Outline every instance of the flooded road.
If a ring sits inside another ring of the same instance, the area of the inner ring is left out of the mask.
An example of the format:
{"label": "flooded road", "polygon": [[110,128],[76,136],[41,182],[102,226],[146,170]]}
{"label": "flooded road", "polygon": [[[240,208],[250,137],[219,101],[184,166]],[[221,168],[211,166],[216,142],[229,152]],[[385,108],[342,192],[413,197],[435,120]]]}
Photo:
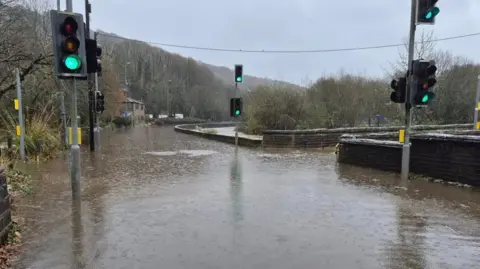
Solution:
{"label": "flooded road", "polygon": [[234,269],[351,268],[480,268],[480,192],[421,181],[410,182],[407,187],[400,184],[397,176],[349,166],[336,165],[334,153],[308,152],[271,152],[241,148],[237,151],[230,145],[174,132],[172,127],[138,127],[134,130],[120,131],[103,138],[101,151],[93,155],[83,152],[83,200],[72,202],[67,160],[55,160],[39,168],[41,174],[35,182],[34,193],[18,205],[17,215],[26,219],[27,227],[23,234],[26,244],[18,268],[45,269],[72,268],[159,269],[193,268],[198,269],[230,268]]}

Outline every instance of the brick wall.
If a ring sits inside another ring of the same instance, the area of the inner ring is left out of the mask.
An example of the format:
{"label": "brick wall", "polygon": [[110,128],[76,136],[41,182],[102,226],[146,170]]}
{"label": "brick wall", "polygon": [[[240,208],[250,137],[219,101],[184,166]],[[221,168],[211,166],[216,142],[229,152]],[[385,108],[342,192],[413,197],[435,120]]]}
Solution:
{"label": "brick wall", "polygon": [[402,145],[396,142],[372,140],[366,139],[342,139],[339,145],[338,154],[338,162],[343,163],[367,167],[374,168],[381,170],[387,171],[400,172],[401,164],[401,157]]}
{"label": "brick wall", "polygon": [[0,243],[2,244],[6,241],[10,227],[12,223],[10,207],[10,197],[7,186],[7,181],[6,177],[4,173],[4,167],[0,167]]}
{"label": "brick wall", "polygon": [[[398,140],[398,130],[405,127],[400,126],[396,126],[392,127],[374,127],[352,128],[323,129],[301,130],[266,130],[263,134],[263,146],[268,148],[273,147],[313,148],[334,147],[339,141],[341,136],[346,134],[357,135],[373,135],[377,133],[377,138],[395,141]],[[417,132],[423,132],[441,130],[460,130],[473,129],[472,124],[457,124],[453,125],[423,125],[413,126],[412,129]]]}
{"label": "brick wall", "polygon": [[442,136],[436,137],[419,136],[412,139],[411,158],[411,166],[410,170],[414,173],[421,174],[428,176],[466,184],[480,186],[480,138],[467,136],[452,135],[443,137]]}
{"label": "brick wall", "polygon": [[[412,145],[411,149],[410,172],[444,180],[466,184],[474,186],[480,186],[480,148],[480,132],[476,131],[475,135],[463,135],[443,134],[435,135],[413,135],[411,141]],[[367,139],[342,138],[339,145],[338,162],[390,171],[400,172],[401,166],[402,145],[396,142]]]}

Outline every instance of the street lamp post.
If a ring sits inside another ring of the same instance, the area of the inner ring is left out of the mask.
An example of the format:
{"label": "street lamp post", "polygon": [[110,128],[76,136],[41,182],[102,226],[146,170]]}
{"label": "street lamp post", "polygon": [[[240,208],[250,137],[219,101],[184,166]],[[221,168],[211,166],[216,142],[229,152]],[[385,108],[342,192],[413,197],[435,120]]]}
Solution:
{"label": "street lamp post", "polygon": [[126,62],[124,66],[124,75],[125,91],[125,97],[126,95],[125,102],[125,116],[127,116],[128,110],[128,104],[127,99],[128,95],[127,93],[128,89],[127,72],[127,67],[130,63],[131,62]]}
{"label": "street lamp post", "polygon": [[171,116],[170,99],[170,86],[172,81],[170,80],[168,80],[167,93],[167,118],[170,118]]}

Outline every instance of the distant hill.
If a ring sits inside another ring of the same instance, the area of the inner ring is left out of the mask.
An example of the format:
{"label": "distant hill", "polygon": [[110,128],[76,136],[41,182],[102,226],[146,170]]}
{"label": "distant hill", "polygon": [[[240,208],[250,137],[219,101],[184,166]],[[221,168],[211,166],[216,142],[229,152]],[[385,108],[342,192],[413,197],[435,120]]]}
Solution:
{"label": "distant hill", "polygon": [[[245,89],[249,88],[252,89],[258,86],[263,85],[277,84],[294,88],[298,88],[302,86],[283,81],[274,80],[266,78],[262,78],[254,76],[244,74],[244,83],[240,83],[239,86],[240,89]],[[201,62],[198,63],[205,66],[212,72],[213,72],[216,77],[224,83],[228,85],[233,84],[234,74],[234,70],[228,68],[223,66],[217,66],[208,64]]]}
{"label": "distant hill", "polygon": [[[238,85],[240,89],[252,89],[258,86],[262,85],[266,85],[277,84],[289,87],[296,88],[301,88],[301,86],[291,83],[283,81],[275,80],[248,75],[244,75],[244,82]],[[213,73],[216,78],[226,85],[229,86],[233,84],[234,72],[233,70],[224,66],[218,66],[209,64],[196,60],[195,60],[200,66],[204,66]],[[104,32],[100,30],[100,39],[111,43],[121,44],[124,40],[121,36],[111,33]],[[168,53],[169,52],[161,48],[157,48],[164,52]],[[142,43],[146,44],[148,43],[136,41],[139,43]]]}

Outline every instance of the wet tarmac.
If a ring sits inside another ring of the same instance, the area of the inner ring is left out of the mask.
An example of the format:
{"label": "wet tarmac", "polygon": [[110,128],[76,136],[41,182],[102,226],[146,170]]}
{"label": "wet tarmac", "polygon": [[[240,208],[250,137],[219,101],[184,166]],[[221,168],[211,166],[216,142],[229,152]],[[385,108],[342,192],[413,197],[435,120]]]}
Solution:
{"label": "wet tarmac", "polygon": [[173,127],[138,127],[133,130],[120,130],[102,137],[102,150],[92,155],[86,151],[82,154],[83,193],[81,201],[72,201],[67,159],[58,159],[39,167],[34,181],[34,193],[22,201],[17,201],[17,216],[26,220],[26,229],[22,232],[26,245],[17,268],[45,269],[74,268],[154,269],[163,268],[174,269],[187,268],[204,269],[227,268],[235,269],[350,268],[480,268],[480,191],[421,181],[401,183],[396,175],[336,164],[335,154],[315,151],[266,151],[241,148],[236,151],[234,146],[174,132]]}

